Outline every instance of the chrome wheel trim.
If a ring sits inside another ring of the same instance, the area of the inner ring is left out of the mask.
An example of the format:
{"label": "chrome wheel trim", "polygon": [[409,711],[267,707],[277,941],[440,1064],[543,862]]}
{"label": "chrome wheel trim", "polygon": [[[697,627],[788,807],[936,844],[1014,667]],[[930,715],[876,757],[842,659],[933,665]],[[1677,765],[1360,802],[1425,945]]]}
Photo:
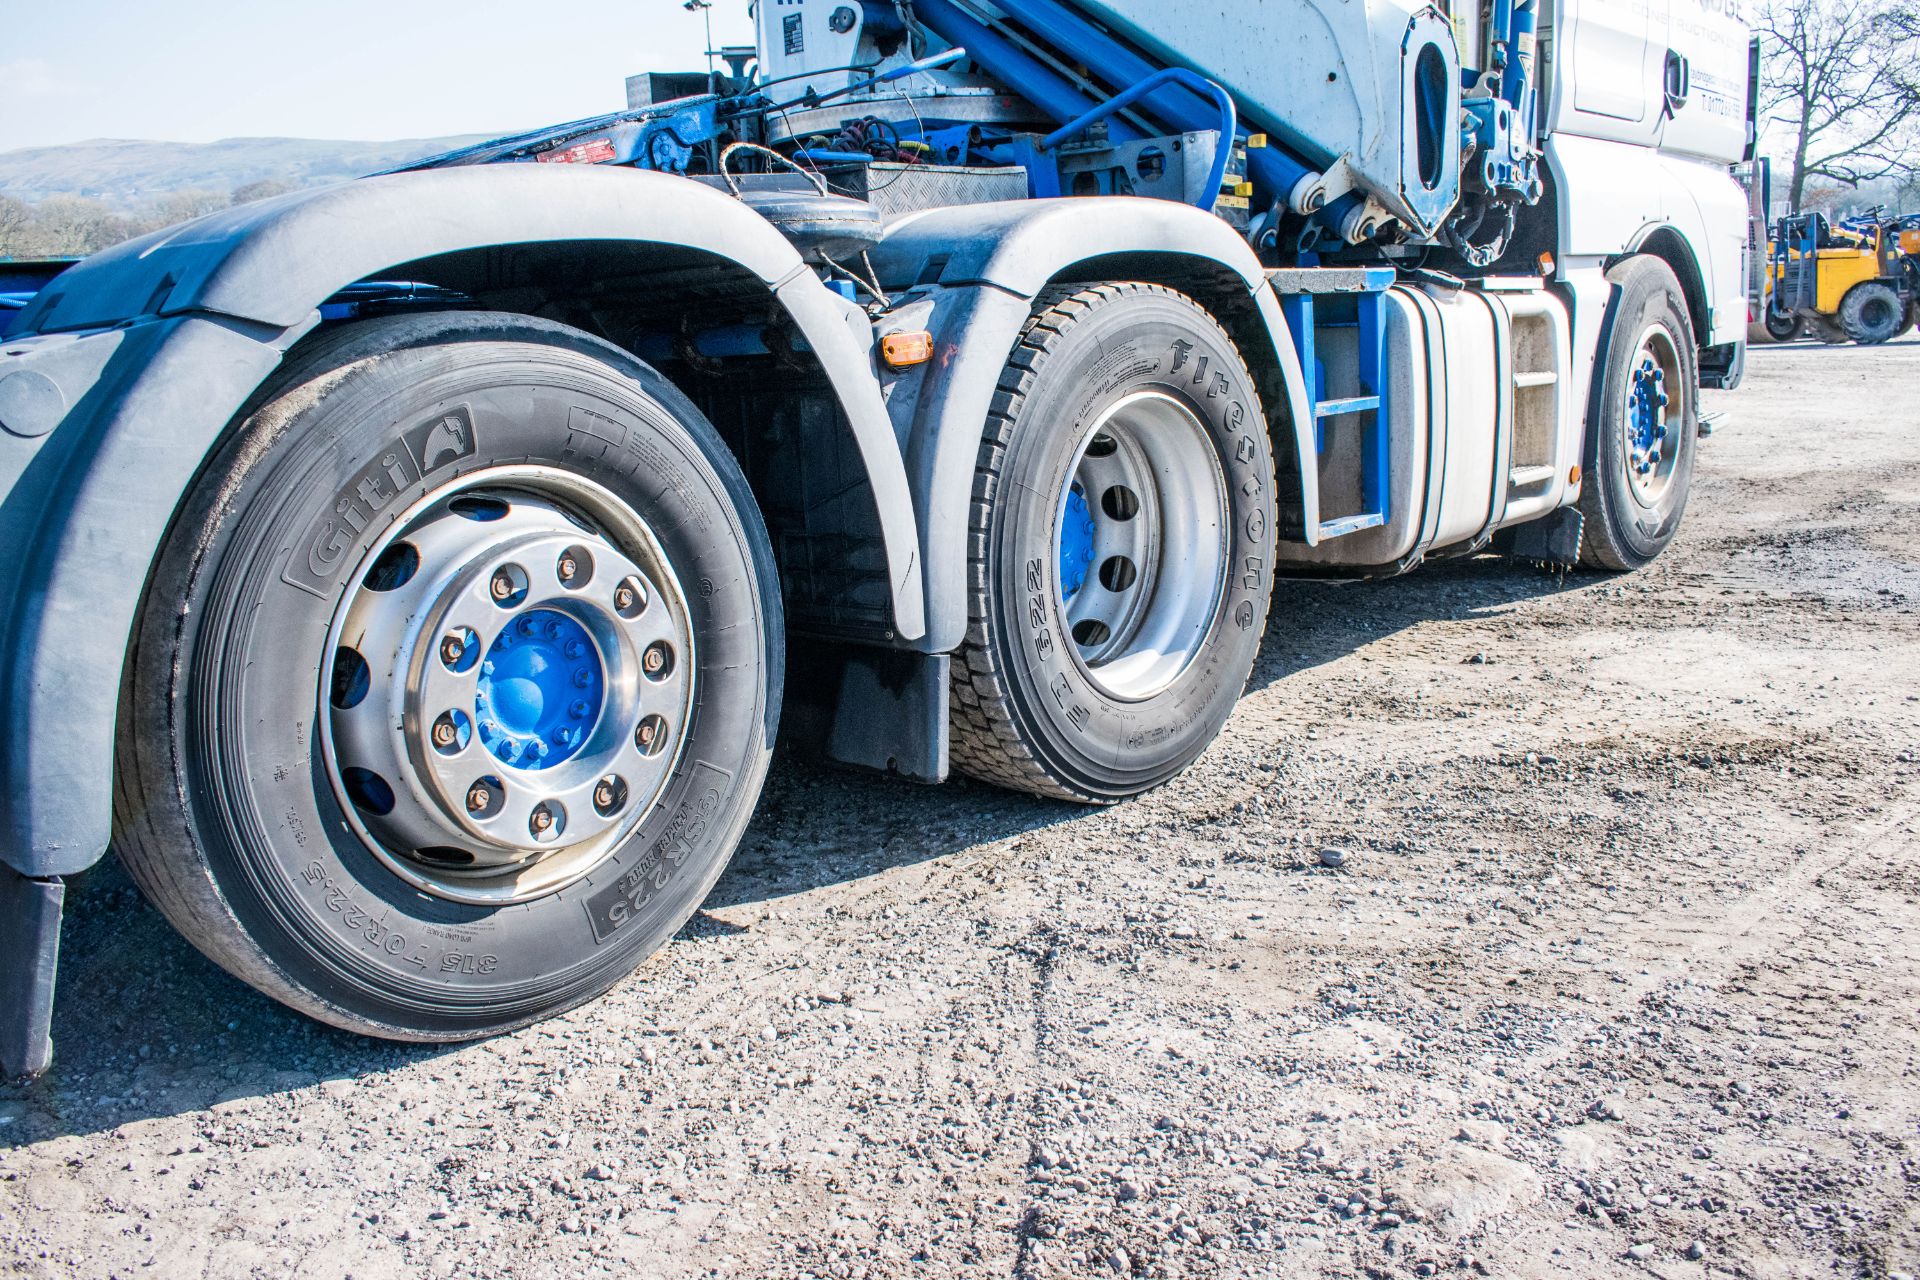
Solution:
{"label": "chrome wheel trim", "polygon": [[[1115,701],[1142,701],[1164,691],[1192,664],[1210,636],[1229,573],[1229,509],[1224,470],[1204,423],[1183,401],[1164,391],[1145,389],[1131,393],[1107,408],[1083,435],[1055,501],[1052,567],[1056,608],[1069,649],[1087,680]],[[1092,522],[1083,580],[1072,590],[1068,559],[1082,553],[1068,519],[1084,510]],[[1114,490],[1133,496],[1132,512]]]}
{"label": "chrome wheel trim", "polygon": [[[363,558],[335,610],[318,692],[323,757],[342,812],[369,850],[406,883],[441,898],[469,904],[502,905],[544,897],[582,879],[617,849],[654,807],[674,769],[695,693],[697,653],[685,594],[647,523],[624,502],[594,482],[555,468],[522,465],[483,469],[435,491],[406,511]],[[601,697],[577,722],[582,738],[554,763],[500,754],[483,739],[479,695],[497,641],[532,614],[560,614],[586,634],[600,672]],[[403,543],[417,554],[417,568],[398,586],[379,587],[371,577]],[[342,706],[341,685],[348,650],[364,660],[366,692]],[[524,589],[501,602],[492,583],[506,566],[524,571]],[[455,635],[471,635],[473,662],[449,663],[443,642]],[[592,560],[589,572],[563,582],[562,560],[581,550]],[[469,720],[449,744],[435,736],[451,712]],[[392,803],[381,813],[378,795],[356,770],[382,779]],[[505,509],[487,520],[460,514],[497,503]],[[485,805],[470,803],[480,782],[493,792]],[[649,672],[649,652],[671,656]]]}

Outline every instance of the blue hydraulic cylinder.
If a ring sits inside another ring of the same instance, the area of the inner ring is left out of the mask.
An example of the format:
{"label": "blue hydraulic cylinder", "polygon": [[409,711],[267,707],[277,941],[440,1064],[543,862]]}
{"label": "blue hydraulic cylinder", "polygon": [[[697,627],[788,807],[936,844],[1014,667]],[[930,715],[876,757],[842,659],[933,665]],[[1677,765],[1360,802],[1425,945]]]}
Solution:
{"label": "blue hydraulic cylinder", "polygon": [[[949,0],[916,0],[914,11],[916,19],[953,44],[964,45],[970,57],[1003,84],[1056,121],[1070,121],[1094,104],[1078,87],[991,28],[960,9]],[[1108,135],[1116,141],[1132,141],[1142,136],[1139,130],[1123,120],[1111,122]]]}
{"label": "blue hydraulic cylinder", "polygon": [[1528,59],[1521,57],[1521,49],[1533,50],[1536,24],[1536,10],[1532,0],[1524,0],[1514,8],[1511,18],[1512,43],[1509,55],[1509,68],[1502,81],[1503,95],[1516,112],[1525,117],[1524,98],[1528,88]]}

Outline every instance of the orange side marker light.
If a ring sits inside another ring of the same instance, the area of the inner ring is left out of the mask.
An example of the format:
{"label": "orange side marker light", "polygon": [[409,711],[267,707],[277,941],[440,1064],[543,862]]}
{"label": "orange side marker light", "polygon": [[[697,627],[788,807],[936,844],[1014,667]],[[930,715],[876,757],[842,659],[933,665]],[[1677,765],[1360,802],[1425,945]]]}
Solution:
{"label": "orange side marker light", "polygon": [[896,370],[928,362],[933,356],[933,345],[930,332],[923,330],[893,332],[881,338],[881,358],[888,367]]}

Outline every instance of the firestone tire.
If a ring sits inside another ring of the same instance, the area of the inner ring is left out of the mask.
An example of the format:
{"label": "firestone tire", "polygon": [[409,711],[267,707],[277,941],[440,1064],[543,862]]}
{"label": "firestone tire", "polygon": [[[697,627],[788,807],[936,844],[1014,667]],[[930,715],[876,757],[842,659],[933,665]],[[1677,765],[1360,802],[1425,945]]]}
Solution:
{"label": "firestone tire", "polygon": [[1605,344],[1596,372],[1585,443],[1584,481],[1579,506],[1584,518],[1580,559],[1586,567],[1615,571],[1637,570],[1653,560],[1672,540],[1684,514],[1694,462],[1698,428],[1698,377],[1696,352],[1682,288],[1669,267],[1655,256],[1637,255],[1620,262],[1606,273],[1617,290],[1607,316]]}
{"label": "firestone tire", "polygon": [[1276,522],[1274,462],[1265,419],[1252,378],[1227,333],[1192,300],[1159,286],[1127,283],[1051,291],[1040,298],[1006,368],[978,454],[971,522],[968,638],[952,662],[950,747],[955,767],[974,778],[1044,796],[1101,804],[1139,793],[1172,777],[1202,752],[1225,722],[1246,682],[1265,628]]}
{"label": "firestone tire", "polygon": [[[348,1030],[404,1041],[477,1037],[544,1018],[602,993],[681,927],[723,869],[756,802],[774,740],[784,656],[776,573],[755,505],[727,448],[692,404],[649,367],[585,333],[521,316],[463,313],[369,321],[317,339],[238,419],[185,499],[157,560],[127,666],[117,750],[116,845],[134,881],[181,932],[216,963],[294,1009]],[[496,809],[432,804],[433,770],[490,780]],[[442,719],[462,732],[428,737],[408,700],[437,688],[469,690]],[[569,799],[488,834],[485,823],[567,785]],[[446,847],[396,847],[405,820],[447,828]],[[552,671],[564,648],[581,697],[569,707]],[[532,576],[474,568],[510,546]],[[383,737],[389,730],[440,762],[419,765]],[[454,627],[431,619],[472,616],[474,635],[452,645]],[[652,702],[653,732],[632,723]],[[401,762],[380,779],[377,758]]]}

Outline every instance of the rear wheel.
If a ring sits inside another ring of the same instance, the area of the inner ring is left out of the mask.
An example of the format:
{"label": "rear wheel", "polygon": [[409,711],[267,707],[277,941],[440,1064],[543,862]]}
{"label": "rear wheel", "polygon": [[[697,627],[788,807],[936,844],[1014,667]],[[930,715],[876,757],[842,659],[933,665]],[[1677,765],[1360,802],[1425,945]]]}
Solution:
{"label": "rear wheel", "polygon": [[969,631],[953,665],[951,755],[959,770],[986,781],[1049,796],[1101,803],[1137,793],[1172,777],[1204,749],[1232,710],[1257,653],[1268,605],[1275,521],[1273,459],[1262,409],[1244,362],[1220,325],[1191,300],[1156,285],[1114,283],[1042,297],[1007,368],[981,447],[973,503]]}
{"label": "rear wheel", "polygon": [[1838,314],[1839,323],[1853,342],[1865,345],[1876,345],[1892,339],[1902,330],[1907,310],[1896,291],[1889,285],[1877,282],[1869,282],[1855,286],[1844,298]]}
{"label": "rear wheel", "polygon": [[157,564],[129,666],[118,761],[118,846],[134,879],[189,940],[235,974],[300,1011],[351,1030],[403,1039],[460,1039],[536,1020],[602,992],[680,927],[720,872],[756,800],[772,741],[783,653],[767,538],[731,456],[696,408],[649,368],[583,333],[520,317],[460,314],[373,321],[322,340],[235,429],[188,496]]}
{"label": "rear wheel", "polygon": [[1671,541],[1684,513],[1692,472],[1697,432],[1698,371],[1691,327],[1681,287],[1668,266],[1653,256],[1631,256],[1607,272],[1617,289],[1608,317],[1606,342],[1589,411],[1580,507],[1583,517],[1581,563],[1615,571],[1637,569],[1654,559]]}

